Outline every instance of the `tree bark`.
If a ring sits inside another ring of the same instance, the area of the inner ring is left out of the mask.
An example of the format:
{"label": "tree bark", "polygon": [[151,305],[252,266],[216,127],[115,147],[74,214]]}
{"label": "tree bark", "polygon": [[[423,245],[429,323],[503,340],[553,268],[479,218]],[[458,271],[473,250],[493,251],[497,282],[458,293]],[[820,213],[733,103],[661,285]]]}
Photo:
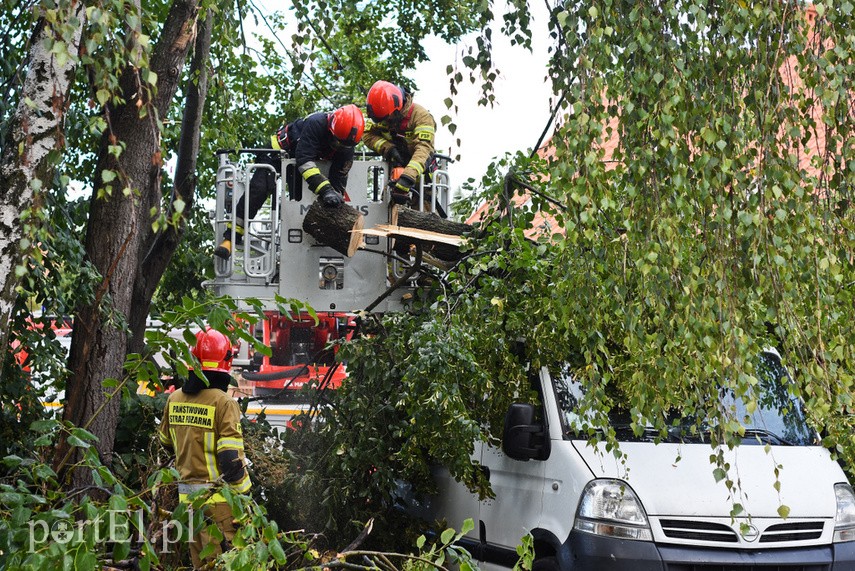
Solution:
{"label": "tree bark", "polygon": [[360,231],[364,224],[364,218],[358,210],[349,205],[345,204],[337,208],[327,208],[315,201],[305,215],[302,228],[319,242],[330,247],[350,258],[358,249],[362,241]]}
{"label": "tree bark", "polygon": [[[144,241],[152,225],[151,208],[161,205],[161,123],[175,94],[187,55],[194,40],[198,5],[196,0],[174,0],[151,58],[150,69],[158,75],[156,90],[150,90],[142,83],[138,69],[131,67],[122,75],[121,84],[124,103],[105,110],[109,126],[102,139],[85,242],[87,256],[103,278],[93,303],[76,308],[69,366],[72,373],[67,386],[63,418],[78,426],[85,426],[99,438],[97,449],[103,462],[109,464],[112,456],[120,399],[110,397],[112,390],[102,387],[105,379],[124,379],[123,369],[128,343],[128,334],[124,325],[130,318],[134,292]],[[84,485],[92,475],[78,470],[73,475],[72,486]],[[118,158],[108,151],[108,146],[118,141],[126,145]],[[103,182],[103,173],[108,170],[117,173],[111,189]],[[59,463],[66,459],[65,445],[58,448]]]}
{"label": "tree bark", "polygon": [[[21,216],[26,209],[39,209],[39,196],[44,186],[52,181],[55,162],[50,156],[63,148],[62,124],[69,101],[70,90],[78,62],[77,56],[85,20],[85,4],[81,1],[73,1],[68,7],[57,11],[59,18],[52,26],[43,18],[38,21],[31,38],[27,69],[19,104],[11,120],[7,142],[0,159],[0,348],[8,347],[8,329],[19,280],[16,268],[22,264],[26,250],[21,246],[25,233]],[[70,57],[62,63],[47,47],[47,40],[54,41],[62,34],[68,39],[67,50]],[[39,218],[29,217],[31,224]]]}
{"label": "tree bark", "polygon": [[[474,229],[469,225],[442,218],[435,213],[417,211],[397,204],[393,209],[391,225],[403,228],[412,228],[440,234],[462,236],[470,232]],[[424,240],[418,240],[410,237],[396,236],[394,248],[396,253],[404,258],[408,255],[411,246],[418,242],[422,245],[423,253],[432,256],[441,260],[454,262],[463,258],[457,246]]]}

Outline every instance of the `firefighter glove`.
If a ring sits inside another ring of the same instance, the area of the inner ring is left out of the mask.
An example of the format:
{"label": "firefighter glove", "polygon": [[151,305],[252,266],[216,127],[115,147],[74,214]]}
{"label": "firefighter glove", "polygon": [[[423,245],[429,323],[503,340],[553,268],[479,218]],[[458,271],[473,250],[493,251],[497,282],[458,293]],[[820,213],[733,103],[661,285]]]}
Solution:
{"label": "firefighter glove", "polygon": [[397,147],[392,146],[384,155],[385,159],[389,162],[392,167],[400,166],[404,166],[406,162]]}
{"label": "firefighter glove", "polygon": [[397,204],[405,204],[409,202],[410,198],[410,193],[416,181],[407,175],[402,174],[399,178],[390,182],[392,200]]}
{"label": "firefighter glove", "polygon": [[416,181],[408,175],[402,173],[399,178],[391,183],[393,186],[393,191],[405,193],[409,193],[415,185]]}
{"label": "firefighter glove", "polygon": [[326,185],[319,193],[319,199],[325,207],[332,208],[340,207],[344,202],[342,195],[330,185]]}

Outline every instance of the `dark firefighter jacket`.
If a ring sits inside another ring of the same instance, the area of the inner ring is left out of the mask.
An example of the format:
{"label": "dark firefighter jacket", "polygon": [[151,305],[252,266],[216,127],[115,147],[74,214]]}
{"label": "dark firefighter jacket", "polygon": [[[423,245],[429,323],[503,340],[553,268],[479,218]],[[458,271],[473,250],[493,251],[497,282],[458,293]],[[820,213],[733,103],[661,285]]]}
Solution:
{"label": "dark firefighter jacket", "polygon": [[[182,389],[175,391],[169,396],[158,432],[160,441],[166,448],[174,450],[176,468],[180,474],[179,499],[185,502],[189,493],[208,488],[218,481],[223,481],[231,486],[232,490],[239,493],[247,493],[252,485],[245,467],[244,445],[240,423],[240,412],[237,402],[225,392],[230,381],[227,373],[205,372],[211,387],[206,386],[202,380],[192,374]],[[215,493],[206,501],[210,503],[224,502],[225,498],[219,493]]]}
{"label": "dark firefighter jacket", "polygon": [[[303,119],[295,120],[270,138],[274,149],[284,149],[295,159],[296,167],[312,192],[317,193],[329,184],[343,193],[346,188],[348,174],[352,166],[354,153],[354,148],[341,144],[329,130],[327,113],[315,113]],[[329,179],[322,174],[316,162],[320,160],[330,160]]]}
{"label": "dark firefighter jacket", "polygon": [[420,105],[412,102],[412,96],[408,94],[403,107],[400,113],[393,113],[389,118],[375,123],[371,122],[367,123],[363,141],[372,150],[386,156],[394,145],[408,162],[405,166],[404,174],[416,181],[424,173],[426,164],[434,151],[434,141],[436,126],[435,122],[430,112]]}

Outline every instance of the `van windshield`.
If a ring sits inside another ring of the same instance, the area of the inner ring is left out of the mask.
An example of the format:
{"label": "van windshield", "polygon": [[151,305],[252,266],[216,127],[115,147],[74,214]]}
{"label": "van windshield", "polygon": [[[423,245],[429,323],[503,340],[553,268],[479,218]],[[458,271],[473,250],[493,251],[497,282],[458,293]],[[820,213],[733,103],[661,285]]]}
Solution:
{"label": "van windshield", "polygon": [[[756,373],[758,380],[755,390],[757,405],[753,412],[749,413],[745,403],[728,388],[720,389],[720,404],[730,417],[737,419],[745,428],[742,445],[791,445],[798,446],[817,445],[819,441],[817,434],[808,425],[800,402],[790,391],[792,380],[776,354],[765,352],[759,356]],[[710,432],[715,429],[715,424],[694,418],[680,418],[678,411],[674,411],[674,416],[667,419],[669,427],[665,435],[654,429],[633,430],[629,413],[626,409],[615,407],[608,413],[609,426],[614,430],[619,441],[652,441],[695,443],[708,443]],[[585,419],[580,415],[584,389],[567,366],[551,375],[565,439],[585,438],[584,429],[594,425],[591,418]],[[595,429],[602,431],[605,427],[600,426]]]}

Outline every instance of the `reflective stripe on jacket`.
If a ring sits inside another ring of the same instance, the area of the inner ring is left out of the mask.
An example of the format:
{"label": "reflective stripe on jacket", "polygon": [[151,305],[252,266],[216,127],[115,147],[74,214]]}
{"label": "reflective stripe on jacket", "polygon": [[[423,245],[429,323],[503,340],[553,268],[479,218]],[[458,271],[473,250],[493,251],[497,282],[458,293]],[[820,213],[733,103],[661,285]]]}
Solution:
{"label": "reflective stripe on jacket", "polygon": [[[160,442],[165,446],[174,450],[176,458],[175,464],[180,476],[179,499],[185,502],[189,493],[226,481],[234,492],[247,493],[251,487],[251,481],[245,467],[244,445],[240,423],[240,412],[237,402],[222,390],[214,388],[208,388],[190,396],[179,389],[169,396],[158,432]],[[207,502],[226,501],[221,494],[215,493]]]}
{"label": "reflective stripe on jacket", "polygon": [[[342,191],[346,189],[348,174],[353,164],[354,148],[343,145],[334,137],[329,128],[327,113],[315,113],[303,119],[296,120],[287,126],[288,154],[295,159],[296,167],[312,192],[316,193],[329,184]],[[319,170],[316,160],[330,160],[328,180]]]}
{"label": "reflective stripe on jacket", "polygon": [[398,116],[374,123],[367,124],[363,140],[367,147],[385,156],[394,145],[409,161],[403,173],[415,180],[424,173],[426,164],[434,150],[434,144],[436,124],[430,112],[419,104],[413,103],[409,95],[404,106]]}

